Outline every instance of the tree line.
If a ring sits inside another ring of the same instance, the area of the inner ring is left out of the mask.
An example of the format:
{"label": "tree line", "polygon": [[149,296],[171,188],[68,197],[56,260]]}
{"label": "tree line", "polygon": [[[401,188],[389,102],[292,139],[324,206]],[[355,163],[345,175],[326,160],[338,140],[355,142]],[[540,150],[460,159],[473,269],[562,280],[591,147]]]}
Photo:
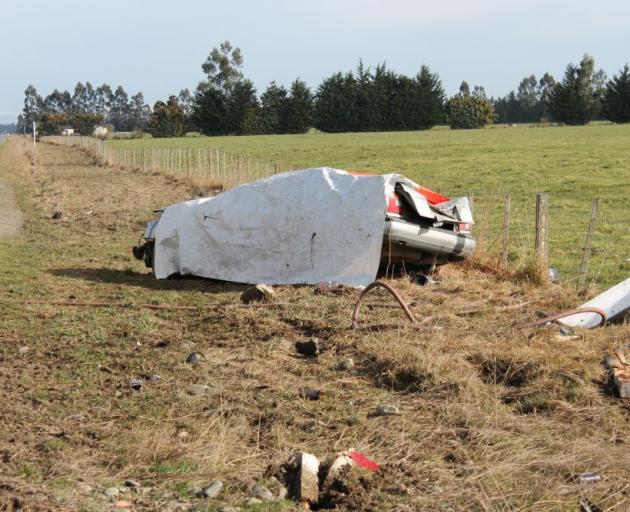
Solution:
{"label": "tree line", "polygon": [[17,129],[17,127],[16,123],[0,123],[0,134],[6,134],[15,133]]}
{"label": "tree line", "polygon": [[205,76],[192,93],[187,88],[163,101],[157,101],[152,108],[145,104],[141,92],[130,98],[120,85],[113,91],[106,83],[94,89],[89,82],[77,84],[73,93],[55,91],[42,99],[32,85],[25,90],[24,110],[18,121],[18,131],[27,130],[33,120],[39,123],[41,133],[58,132],[62,125],[68,123],[83,134],[90,133],[96,124],[106,123],[118,131],[146,130],[156,137],[180,136],[189,131],[198,131],[206,135],[303,133],[313,127],[326,132],[418,130],[445,123],[454,128],[478,128],[490,123],[560,122],[571,125],[585,124],[594,119],[607,119],[619,123],[630,122],[630,69],[627,65],[609,81],[603,70],[596,70],[594,58],[586,54],[577,66],[569,63],[561,80],[557,81],[547,72],[539,80],[533,75],[523,78],[517,88],[503,97],[488,98],[483,87],[477,85],[471,88],[465,80],[456,94],[448,99],[438,75],[423,65],[415,76],[399,75],[381,63],[372,69],[360,62],[354,71],[337,72],[323,79],[314,92],[299,77],[287,88],[273,81],[259,96],[253,82],[242,75],[243,57],[240,49],[226,41],[211,51],[201,68]]}
{"label": "tree line", "polygon": [[96,125],[103,124],[110,125],[110,129],[121,131],[145,130],[151,113],[151,107],[145,104],[143,94],[140,92],[130,97],[123,87],[119,86],[115,89],[106,83],[94,88],[90,82],[82,83],[78,81],[73,92],[55,90],[43,98],[31,84],[26,89],[22,113],[18,118],[17,133],[29,132],[32,128],[32,123],[37,121],[39,134],[58,134],[65,125],[70,125],[80,133],[88,135],[92,133]]}

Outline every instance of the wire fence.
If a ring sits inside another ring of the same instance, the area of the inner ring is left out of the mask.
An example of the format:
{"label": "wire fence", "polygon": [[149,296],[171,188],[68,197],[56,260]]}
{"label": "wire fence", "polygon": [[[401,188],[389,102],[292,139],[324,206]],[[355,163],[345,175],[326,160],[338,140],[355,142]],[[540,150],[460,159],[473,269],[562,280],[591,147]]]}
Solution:
{"label": "wire fence", "polygon": [[[549,199],[547,215],[548,229],[545,235],[548,256],[547,264],[557,272],[559,280],[582,291],[595,283],[605,288],[630,276],[630,222],[622,217],[627,205],[602,198],[592,229],[590,249],[585,251],[585,247],[592,205],[589,198],[577,198],[570,196],[555,199],[552,195]],[[104,163],[178,177],[187,177],[202,186],[225,189],[291,169],[279,163],[256,160],[244,156],[231,154],[213,147],[167,147],[117,148],[97,138],[78,136],[50,136],[42,139],[55,144],[79,146]],[[536,254],[537,236],[536,213],[536,194],[510,193],[506,191],[459,191],[457,195],[468,195],[472,198],[475,221],[475,233],[480,250],[509,268],[520,268]],[[509,193],[509,206],[506,197]]]}
{"label": "wire fence", "polygon": [[55,144],[81,147],[99,160],[109,165],[114,165],[179,177],[186,177],[202,186],[214,188],[229,188],[288,170],[281,163],[257,160],[245,156],[228,153],[217,148],[207,147],[157,147],[117,148],[98,138],[81,136],[46,136],[41,139],[45,142]]}
{"label": "wire fence", "polygon": [[[560,281],[582,291],[596,284],[606,288],[630,276],[630,222],[619,215],[628,207],[620,201],[600,199],[597,214],[592,224],[590,248],[586,246],[593,205],[589,198],[572,199],[564,197],[554,199],[551,195],[548,205],[548,226],[547,239],[549,267],[555,269]],[[507,252],[507,267],[518,267],[536,255],[536,195],[509,194],[509,220],[506,224],[506,192],[472,192],[476,225],[475,232],[480,247],[489,255],[502,263]]]}

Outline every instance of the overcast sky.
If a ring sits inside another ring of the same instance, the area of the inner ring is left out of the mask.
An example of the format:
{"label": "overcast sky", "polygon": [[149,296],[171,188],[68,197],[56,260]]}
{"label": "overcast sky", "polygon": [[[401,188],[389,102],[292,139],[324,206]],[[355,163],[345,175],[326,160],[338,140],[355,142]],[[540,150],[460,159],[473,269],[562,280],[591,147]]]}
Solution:
{"label": "overcast sky", "polygon": [[227,38],[243,50],[245,75],[262,91],[272,79],[287,85],[298,76],[314,87],[326,76],[336,71],[353,69],[361,57],[368,66],[384,61],[398,73],[415,74],[423,62],[440,75],[448,94],[453,94],[464,79],[472,85],[483,85],[489,95],[503,95],[516,87],[523,76],[533,73],[539,76],[548,71],[558,78],[568,62],[578,62],[587,51],[610,76],[630,60],[630,0],[477,0],[228,0],[220,1],[206,0],[3,0],[0,10],[0,123],[14,120],[22,107],[24,88],[31,82],[43,96],[55,88],[72,90],[77,81],[123,86],[130,95],[141,90],[149,103],[187,87],[192,90],[203,77],[200,66],[211,49]]}

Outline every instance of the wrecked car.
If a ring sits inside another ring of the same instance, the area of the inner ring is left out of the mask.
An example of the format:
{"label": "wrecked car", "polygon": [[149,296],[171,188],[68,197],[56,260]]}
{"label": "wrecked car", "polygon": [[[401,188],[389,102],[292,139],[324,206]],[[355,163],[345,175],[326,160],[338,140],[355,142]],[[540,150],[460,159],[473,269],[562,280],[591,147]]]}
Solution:
{"label": "wrecked car", "polygon": [[316,284],[322,282],[334,282],[349,286],[365,286],[374,280],[380,267],[398,264],[408,267],[441,263],[453,258],[471,257],[477,244],[471,232],[474,222],[468,198],[449,199],[398,174],[376,175],[354,173],[324,167],[284,173],[243,185],[211,197],[192,200],[166,207],[158,220],[149,221],[140,245],[133,248],[133,255],[145,263],[159,280],[175,274],[196,276],[243,283],[294,284]]}

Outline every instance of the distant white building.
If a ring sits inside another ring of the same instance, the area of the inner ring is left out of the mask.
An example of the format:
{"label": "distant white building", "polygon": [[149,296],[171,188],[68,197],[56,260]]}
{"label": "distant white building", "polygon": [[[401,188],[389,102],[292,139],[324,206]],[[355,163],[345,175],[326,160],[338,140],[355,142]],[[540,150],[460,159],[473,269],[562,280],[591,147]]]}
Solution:
{"label": "distant white building", "polygon": [[93,136],[98,137],[106,136],[108,132],[108,128],[105,126],[100,125],[95,127],[93,132]]}
{"label": "distant white building", "polygon": [[65,136],[69,136],[74,134],[74,130],[75,131],[73,127],[69,125],[64,125],[62,128],[61,134]]}

